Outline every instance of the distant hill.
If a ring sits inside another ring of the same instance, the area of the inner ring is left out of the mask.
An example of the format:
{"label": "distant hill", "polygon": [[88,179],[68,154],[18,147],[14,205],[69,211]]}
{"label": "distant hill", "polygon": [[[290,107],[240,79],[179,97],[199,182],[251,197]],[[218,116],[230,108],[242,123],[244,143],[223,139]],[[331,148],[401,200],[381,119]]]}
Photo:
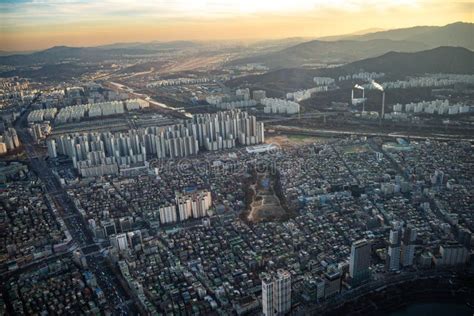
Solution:
{"label": "distant hill", "polygon": [[194,47],[198,45],[197,43],[190,41],[175,41],[167,42],[155,41],[145,43],[141,42],[123,43],[117,43],[106,45],[99,46],[96,48],[107,49],[135,49],[156,50],[179,49]]}
{"label": "distant hill", "polygon": [[257,88],[266,89],[273,95],[278,95],[285,91],[288,92],[296,89],[309,88],[313,86],[312,80],[314,76],[329,76],[335,78],[339,76],[363,71],[374,72],[383,72],[389,75],[396,77],[429,73],[445,73],[474,74],[474,52],[461,47],[439,47],[437,48],[414,53],[391,52],[382,55],[382,56],[361,60],[338,67],[321,69],[307,69],[297,68],[276,70],[260,75],[242,77],[227,82],[226,84],[232,87],[246,85]]}
{"label": "distant hill", "polygon": [[237,78],[226,82],[225,84],[230,87],[238,87],[243,85],[247,85],[255,89],[262,89],[266,90],[268,96],[283,96],[283,92],[286,92],[313,87],[313,78],[321,73],[320,70],[297,68],[290,68],[286,69],[280,69],[268,72],[261,75],[254,75]]}
{"label": "distant hill", "polygon": [[427,48],[427,46],[416,42],[400,41],[395,41],[383,39],[375,39],[377,40],[363,41],[344,40],[338,41],[325,41],[315,40],[303,43],[275,52],[258,56],[245,58],[233,61],[232,64],[263,63],[273,69],[283,68],[300,67],[306,64],[322,63],[327,64],[337,64],[350,62],[370,57],[378,56],[389,51],[405,51],[409,52],[422,50]]}
{"label": "distant hill", "polygon": [[66,81],[72,78],[77,78],[91,70],[89,66],[80,66],[74,63],[59,63],[57,64],[47,64],[40,67],[24,67],[20,70],[15,70],[3,72],[0,73],[0,77],[6,77],[19,76],[25,78],[32,78],[36,80],[45,80],[45,81],[54,79],[54,81]]}
{"label": "distant hill", "polygon": [[162,42],[140,43],[123,43],[94,47],[79,47],[57,46],[41,51],[30,54],[20,54],[5,56],[0,56],[0,64],[5,65],[19,65],[26,66],[36,64],[51,64],[64,61],[100,61],[116,57],[131,55],[150,55],[165,50],[175,50],[198,45],[191,42],[180,41],[178,42]]}
{"label": "distant hill", "polygon": [[409,41],[422,43],[431,47],[446,46],[459,46],[474,50],[474,24],[472,23],[457,22],[443,26],[419,26],[408,28],[397,29],[384,31],[372,32],[360,35],[349,34],[344,36],[329,37],[324,38],[324,40],[343,40],[356,40],[363,41],[379,39],[387,39],[397,41]]}
{"label": "distant hill", "polygon": [[429,73],[446,73],[469,74],[474,74],[474,52],[462,47],[452,47],[445,46],[419,52],[411,53],[390,52],[381,56],[351,63],[334,69],[336,71],[343,71],[347,73],[362,70],[370,72],[383,72],[398,75],[407,75]]}
{"label": "distant hill", "polygon": [[10,51],[0,50],[0,56],[4,56],[17,55],[21,55],[30,54],[36,51]]}
{"label": "distant hill", "polygon": [[385,29],[379,28],[370,28],[358,31],[347,34],[328,36],[316,38],[317,40],[324,41],[335,41],[339,40],[348,39],[352,36],[363,35],[371,33],[380,32],[385,31]]}
{"label": "distant hill", "polygon": [[352,35],[329,37],[306,42],[275,52],[234,60],[230,64],[263,63],[272,69],[299,67],[318,63],[327,64],[347,63],[362,59],[378,56],[391,51],[404,52],[414,52],[442,46],[459,46],[474,50],[474,24],[459,22],[440,27],[432,26],[424,26],[376,32],[360,35]]}

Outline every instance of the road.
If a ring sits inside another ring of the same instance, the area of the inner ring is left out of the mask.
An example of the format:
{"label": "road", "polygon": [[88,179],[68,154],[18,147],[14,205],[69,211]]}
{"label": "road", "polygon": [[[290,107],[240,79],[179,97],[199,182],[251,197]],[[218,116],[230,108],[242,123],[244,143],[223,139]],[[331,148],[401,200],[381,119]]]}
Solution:
{"label": "road", "polygon": [[422,140],[431,139],[441,141],[446,141],[453,140],[474,142],[474,138],[472,137],[460,135],[450,135],[424,136],[412,134],[405,132],[399,132],[401,133],[393,132],[388,133],[382,132],[373,132],[351,131],[344,131],[333,129],[328,129],[306,128],[292,126],[274,125],[266,125],[266,130],[270,129],[283,134],[290,134],[314,136],[327,137],[345,137],[355,135],[359,136],[374,137],[404,138],[415,140]]}
{"label": "road", "polygon": [[113,309],[115,314],[126,315],[136,310],[136,308],[120,284],[118,278],[104,262],[104,258],[100,252],[102,245],[95,242],[91,231],[88,229],[87,224],[77,209],[73,201],[66,191],[61,185],[44,158],[36,152],[33,139],[27,128],[27,117],[28,111],[25,111],[15,123],[15,128],[20,139],[24,147],[25,152],[28,158],[30,167],[44,183],[46,192],[51,198],[57,209],[59,214],[65,223],[71,235],[74,244],[82,249],[86,255],[88,267],[97,277],[98,284],[103,291],[107,300],[107,304]]}
{"label": "road", "polygon": [[192,118],[191,114],[186,112],[182,112],[178,109],[174,108],[162,103],[153,100],[152,98],[145,94],[134,92],[133,89],[122,84],[113,82],[103,82],[102,84],[106,87],[115,91],[126,93],[132,98],[136,98],[140,99],[145,100],[150,103],[150,105],[154,106],[159,109],[164,113],[162,114],[167,114],[173,116],[177,118],[186,119]]}

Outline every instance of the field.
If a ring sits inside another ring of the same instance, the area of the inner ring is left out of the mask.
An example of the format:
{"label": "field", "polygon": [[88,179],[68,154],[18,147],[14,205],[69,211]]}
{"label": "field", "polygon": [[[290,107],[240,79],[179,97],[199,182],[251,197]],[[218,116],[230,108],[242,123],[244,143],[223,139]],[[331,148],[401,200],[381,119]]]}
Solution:
{"label": "field", "polygon": [[345,146],[343,150],[345,154],[353,154],[367,152],[372,150],[366,145],[354,145],[352,146]]}
{"label": "field", "polygon": [[277,135],[266,137],[266,143],[271,144],[275,144],[281,148],[285,148],[315,143],[324,143],[328,141],[328,138],[324,138],[305,135],[294,135],[290,134],[288,135]]}
{"label": "field", "polygon": [[274,186],[273,179],[267,174],[257,174],[257,181],[251,188],[254,194],[252,203],[250,205],[250,212],[247,219],[252,222],[275,220],[281,219],[285,217],[286,213],[285,209],[281,205],[279,198],[275,194],[273,187]]}

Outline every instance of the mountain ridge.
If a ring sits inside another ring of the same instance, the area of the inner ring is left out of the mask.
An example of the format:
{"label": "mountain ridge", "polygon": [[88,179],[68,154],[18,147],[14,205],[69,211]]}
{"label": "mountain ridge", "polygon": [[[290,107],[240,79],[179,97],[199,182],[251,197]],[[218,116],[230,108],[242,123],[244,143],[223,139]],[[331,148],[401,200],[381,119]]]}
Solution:
{"label": "mountain ridge", "polygon": [[412,75],[419,75],[430,73],[474,74],[474,52],[468,49],[461,47],[452,47],[443,46],[423,51],[409,53],[392,51],[376,57],[364,59],[334,68],[311,69],[299,68],[277,69],[264,74],[237,78],[225,83],[231,87],[246,86],[261,89],[265,89],[274,93],[275,95],[300,89],[304,89],[313,87],[313,77],[318,76],[327,76],[335,78],[339,76],[363,71],[372,72],[383,72],[392,77],[400,77]]}
{"label": "mountain ridge", "polygon": [[412,52],[425,50],[441,46],[459,46],[474,50],[474,23],[456,22],[443,26],[418,26],[409,28],[388,30],[360,35],[353,35],[343,36],[335,40],[326,40],[318,39],[298,44],[276,52],[234,60],[230,64],[263,63],[272,69],[300,67],[306,64],[317,63],[329,64],[346,63],[377,56],[390,51]]}

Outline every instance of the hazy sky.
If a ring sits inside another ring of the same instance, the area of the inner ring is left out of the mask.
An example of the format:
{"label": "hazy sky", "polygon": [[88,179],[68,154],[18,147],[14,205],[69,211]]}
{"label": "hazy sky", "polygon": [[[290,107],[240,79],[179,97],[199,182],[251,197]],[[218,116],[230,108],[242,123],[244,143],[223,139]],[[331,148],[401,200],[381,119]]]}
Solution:
{"label": "hazy sky", "polygon": [[99,0],[0,0],[0,50],[30,50],[50,47],[55,45],[86,46],[118,42],[161,40],[205,40],[278,38],[298,36],[313,37],[348,33],[368,28],[396,28],[420,25],[443,25],[457,21],[474,22],[474,1],[436,0],[273,0]]}

